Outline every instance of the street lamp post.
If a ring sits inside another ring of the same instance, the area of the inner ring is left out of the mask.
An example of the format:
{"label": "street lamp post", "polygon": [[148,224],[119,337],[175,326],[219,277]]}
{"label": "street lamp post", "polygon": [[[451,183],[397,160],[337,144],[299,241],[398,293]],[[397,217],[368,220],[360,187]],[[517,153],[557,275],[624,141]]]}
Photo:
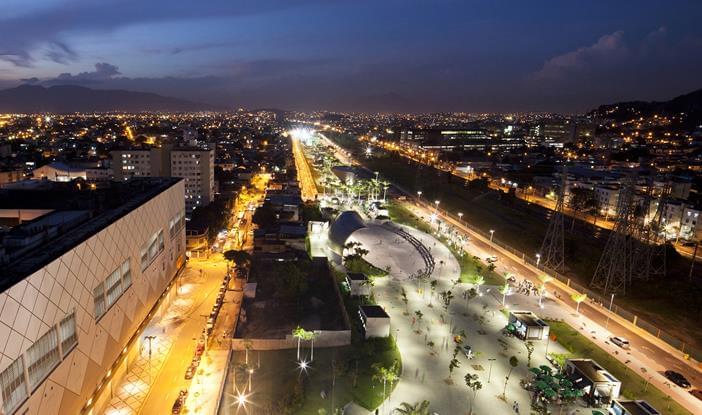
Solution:
{"label": "street lamp post", "polygon": [[492,244],[494,233],[495,231],[492,229],[489,230],[490,234],[490,241]]}
{"label": "street lamp post", "polygon": [[611,296],[610,300],[609,309],[608,307],[610,313],[607,313],[607,316],[605,328],[608,329],[608,325],[610,318],[611,313],[613,305],[613,301],[614,299],[615,293],[612,293]]}
{"label": "street lamp post", "polygon": [[149,384],[153,383],[152,382],[152,369],[151,365],[152,349],[152,341],[157,337],[153,335],[149,335],[144,337],[145,340],[148,340],[149,350],[148,349],[149,370]]}
{"label": "street lamp post", "polygon": [[489,365],[489,371],[487,383],[490,383],[491,379],[491,371],[493,362],[496,361],[496,358],[489,358],[488,361],[490,362]]}
{"label": "street lamp post", "polygon": [[541,256],[538,252],[536,255],[536,266],[538,269],[540,262]]}
{"label": "street lamp post", "polygon": [[461,212],[458,213],[459,221],[459,222],[463,223],[462,222],[463,213]]}

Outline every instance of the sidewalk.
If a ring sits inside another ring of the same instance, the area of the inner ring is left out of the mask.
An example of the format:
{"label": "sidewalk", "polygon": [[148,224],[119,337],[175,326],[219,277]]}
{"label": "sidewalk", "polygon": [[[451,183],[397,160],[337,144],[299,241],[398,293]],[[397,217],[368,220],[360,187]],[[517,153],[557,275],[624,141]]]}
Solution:
{"label": "sidewalk", "polygon": [[[138,357],[135,362],[130,362],[125,376],[113,390],[113,394],[105,414],[110,415],[122,415],[162,413],[169,413],[180,389],[185,388],[188,382],[184,378],[184,373],[194,353],[195,340],[206,321],[200,315],[208,312],[212,305],[226,268],[223,261],[206,261],[194,260],[189,263],[179,280],[177,297],[157,311],[144,331],[141,341],[133,346],[139,348]],[[151,360],[149,365],[149,344],[144,336],[154,336],[151,342]],[[199,269],[204,270],[201,277]]]}

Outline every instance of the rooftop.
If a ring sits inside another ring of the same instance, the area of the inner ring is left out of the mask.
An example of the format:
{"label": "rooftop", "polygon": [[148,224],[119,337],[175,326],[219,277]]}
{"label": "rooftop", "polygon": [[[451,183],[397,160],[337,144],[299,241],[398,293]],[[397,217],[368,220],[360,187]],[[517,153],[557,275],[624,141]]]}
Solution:
{"label": "rooftop", "polygon": [[361,311],[366,317],[371,318],[390,318],[390,317],[383,308],[379,305],[360,305],[359,307]]}
{"label": "rooftop", "polygon": [[3,271],[0,277],[0,293],[54,260],[100,231],[182,180],[175,178],[144,178],[121,182],[111,182],[108,188],[91,189],[79,180],[65,183],[52,182],[51,186],[38,189],[0,189],[0,208],[8,211],[15,209],[20,213],[23,209],[32,210],[47,210],[44,214],[29,221],[14,224],[0,234],[0,262]]}
{"label": "rooftop", "polygon": [[606,382],[604,383],[620,382],[615,378],[609,372],[592,359],[568,359],[568,363],[573,365],[580,373],[591,381],[597,383]]}
{"label": "rooftop", "polygon": [[358,273],[349,272],[347,275],[348,279],[352,281],[364,281],[368,280],[367,276],[362,273]]}

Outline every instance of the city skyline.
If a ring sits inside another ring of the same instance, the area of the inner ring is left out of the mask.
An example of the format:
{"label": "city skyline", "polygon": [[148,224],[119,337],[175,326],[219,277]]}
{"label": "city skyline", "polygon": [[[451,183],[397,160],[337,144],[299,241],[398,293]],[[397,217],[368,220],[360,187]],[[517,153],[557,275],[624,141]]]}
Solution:
{"label": "city skyline", "polygon": [[506,3],[500,5],[457,2],[433,2],[431,6],[418,2],[286,2],[270,1],[245,3],[211,2],[194,8],[183,2],[110,2],[98,5],[80,1],[40,1],[29,5],[11,0],[1,21],[7,35],[0,39],[0,89],[26,83],[48,85],[70,84],[102,89],[121,89],[150,92],[233,108],[279,108],[289,110],[379,111],[390,112],[457,111],[494,112],[527,111],[582,112],[610,102],[637,100],[665,100],[699,88],[696,74],[702,69],[702,30],[694,24],[702,5],[684,0],[662,10],[659,2],[538,5]]}

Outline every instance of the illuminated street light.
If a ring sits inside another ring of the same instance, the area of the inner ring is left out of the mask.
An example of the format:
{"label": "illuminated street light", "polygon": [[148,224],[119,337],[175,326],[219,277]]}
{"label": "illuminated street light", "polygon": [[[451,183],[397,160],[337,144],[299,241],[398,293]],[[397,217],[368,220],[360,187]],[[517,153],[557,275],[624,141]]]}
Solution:
{"label": "illuminated street light", "polygon": [[538,252],[536,255],[536,266],[538,269],[540,261],[541,257],[541,256]]}
{"label": "illuminated street light", "polygon": [[492,229],[489,230],[490,234],[490,241],[492,244],[494,233],[495,231]]}
{"label": "illuminated street light", "polygon": [[459,212],[458,214],[459,220],[462,224],[462,221],[463,213]]}

